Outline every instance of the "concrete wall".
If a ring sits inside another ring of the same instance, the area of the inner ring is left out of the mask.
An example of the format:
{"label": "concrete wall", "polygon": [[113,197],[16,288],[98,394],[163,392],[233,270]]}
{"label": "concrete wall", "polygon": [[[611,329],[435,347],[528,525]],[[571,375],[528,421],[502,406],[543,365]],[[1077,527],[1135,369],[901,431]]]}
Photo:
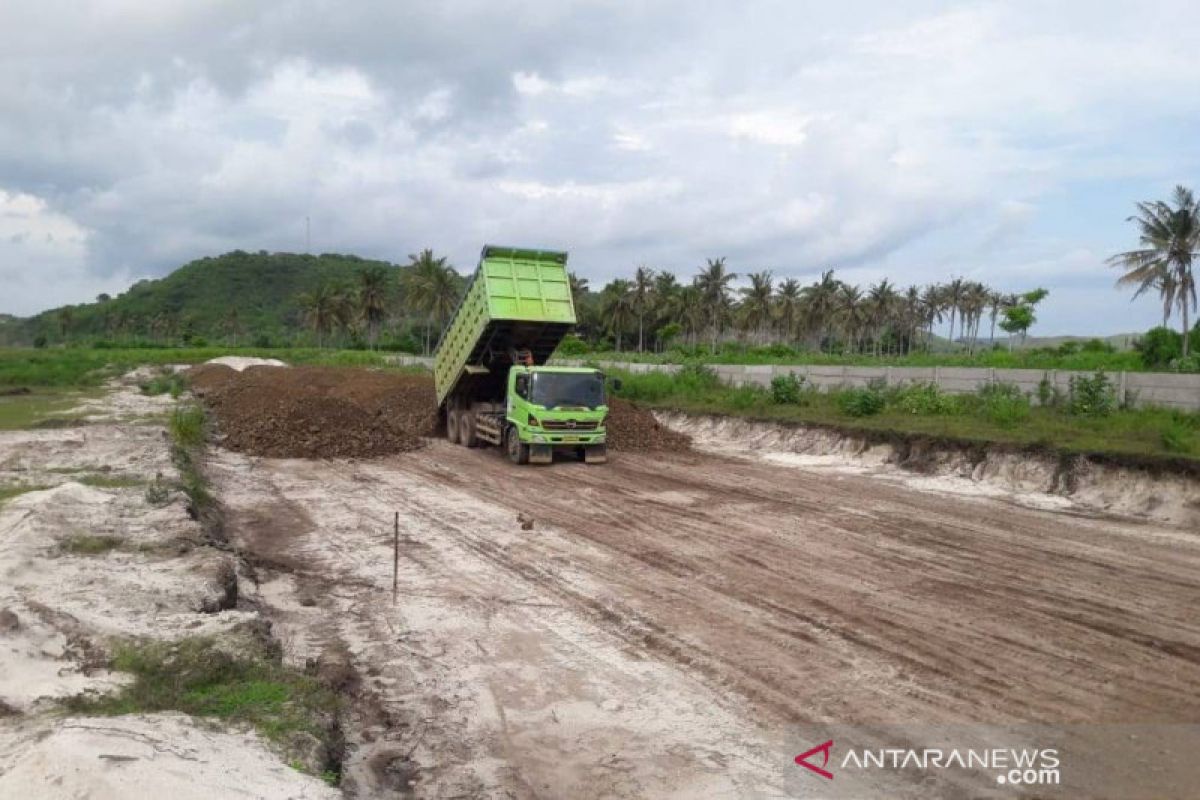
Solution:
{"label": "concrete wall", "polygon": [[[877,380],[893,385],[908,383],[935,383],[947,393],[973,393],[986,384],[998,382],[1015,384],[1025,393],[1036,396],[1040,382],[1047,377],[1053,387],[1066,394],[1072,376],[1089,376],[1093,373],[1061,370],[1007,369],[952,367],[875,367],[828,365],[731,365],[719,364],[710,366],[722,381],[736,386],[745,385],[768,387],[775,376],[793,374],[805,379],[821,390],[843,387],[864,387]],[[1118,372],[1110,375],[1118,389],[1118,399],[1139,407],[1156,406],[1186,410],[1200,410],[1200,374]],[[677,372],[680,365],[602,361],[597,363],[606,368],[638,373],[656,371]],[[396,356],[395,363],[430,366],[433,359],[417,356]],[[582,365],[581,360],[561,360],[563,365]]]}

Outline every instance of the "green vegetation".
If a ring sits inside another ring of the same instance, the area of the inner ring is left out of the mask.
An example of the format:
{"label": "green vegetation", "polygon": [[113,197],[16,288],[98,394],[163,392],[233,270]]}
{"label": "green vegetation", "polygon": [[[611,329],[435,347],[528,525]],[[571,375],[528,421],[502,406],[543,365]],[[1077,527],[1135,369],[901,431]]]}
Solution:
{"label": "green vegetation", "polygon": [[801,378],[775,379],[769,388],[724,386],[711,370],[693,364],[676,373],[620,374],[622,386],[617,395],[655,407],[677,409],[693,413],[733,414],[758,419],[824,425],[850,430],[885,431],[939,437],[976,443],[997,442],[1077,453],[1102,453],[1147,456],[1183,456],[1200,460],[1200,414],[1158,409],[1130,409],[1117,407],[1111,379],[1103,372],[1075,380],[1067,394],[1045,393],[1045,402],[1036,402],[1013,385],[995,384],[971,395],[948,395],[931,384],[881,385],[821,392]]}
{"label": "green vegetation", "polygon": [[[225,355],[251,356],[280,359],[292,364],[310,364],[388,368],[387,355],[370,351],[303,348],[286,349],[272,348],[240,348],[220,347],[99,349],[83,347],[40,349],[25,348],[0,348],[0,387],[28,387],[37,389],[98,386],[108,379],[142,365],[194,364]],[[10,404],[21,404],[26,396],[0,397],[0,425],[3,425],[4,407]]]}
{"label": "green vegetation", "polygon": [[153,396],[167,394],[176,399],[186,389],[186,381],[182,374],[169,368],[162,368],[154,376],[140,384],[139,388],[144,394]]}
{"label": "green vegetation", "polygon": [[205,414],[203,408],[197,404],[181,404],[174,409],[168,421],[168,429],[175,444],[186,449],[195,449],[203,444],[205,432]]}
{"label": "green vegetation", "polygon": [[[70,410],[85,396],[77,392],[67,392],[39,389],[39,391],[9,396],[0,396],[0,430],[13,430],[33,428],[46,425],[48,420],[56,419],[54,415]],[[0,360],[0,374],[4,371]]]}
{"label": "green vegetation", "polygon": [[8,500],[12,498],[28,492],[45,490],[50,487],[44,485],[26,484],[0,484],[0,508]]}
{"label": "green vegetation", "polygon": [[82,534],[77,534],[68,537],[60,542],[59,548],[64,552],[76,555],[100,555],[121,547],[124,543],[124,539],[115,536]]}
{"label": "green vegetation", "polygon": [[155,641],[124,644],[116,649],[111,668],[133,675],[133,681],[112,694],[104,696],[77,696],[64,702],[71,712],[98,715],[117,715],[171,711],[249,724],[269,739],[286,745],[296,733],[307,733],[326,743],[331,735],[330,724],[340,705],[337,695],[313,678],[283,666],[278,656],[262,645],[240,645],[235,654],[227,651],[211,638],[198,637],[172,642]]}
{"label": "green vegetation", "polygon": [[136,476],[122,475],[113,475],[105,473],[94,473],[81,476],[78,480],[82,484],[98,488],[130,488],[142,486],[148,482],[144,479]]}

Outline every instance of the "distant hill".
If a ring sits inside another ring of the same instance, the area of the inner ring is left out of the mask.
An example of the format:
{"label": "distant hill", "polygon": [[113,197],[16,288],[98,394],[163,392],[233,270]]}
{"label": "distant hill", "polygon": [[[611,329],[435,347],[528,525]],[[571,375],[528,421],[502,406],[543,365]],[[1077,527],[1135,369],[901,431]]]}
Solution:
{"label": "distant hill", "polygon": [[[65,340],[154,341],[188,342],[198,338],[213,343],[236,339],[244,343],[290,344],[306,336],[299,296],[325,285],[355,286],[360,272],[373,267],[383,268],[387,276],[388,307],[400,316],[402,295],[401,276],[407,268],[392,263],[339,254],[306,255],[302,254],[234,251],[223,255],[194,260],[160,279],[139,281],[118,297],[99,296],[97,302],[51,309],[26,319],[10,319],[0,325],[0,343],[27,344],[42,336],[49,344]],[[385,328],[393,337],[400,335],[396,328],[401,319],[393,318]]]}

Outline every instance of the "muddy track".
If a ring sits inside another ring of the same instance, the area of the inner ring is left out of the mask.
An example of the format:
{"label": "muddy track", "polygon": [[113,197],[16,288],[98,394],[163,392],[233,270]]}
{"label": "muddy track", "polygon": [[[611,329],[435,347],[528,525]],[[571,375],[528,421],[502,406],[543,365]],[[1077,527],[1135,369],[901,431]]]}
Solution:
{"label": "muddy track", "polygon": [[[621,454],[603,467],[564,462],[538,469],[516,469],[497,453],[434,442],[422,452],[369,462],[256,461],[229,453],[218,456],[219,490],[233,510],[231,529],[270,571],[263,594],[302,658],[335,641],[348,646],[375,717],[352,742],[351,789],[405,788],[420,796],[646,796],[684,785],[687,795],[773,793],[786,769],[789,726],[799,722],[1190,721],[1200,717],[1200,540],[1189,532],[1123,520],[1033,510],[1000,500],[921,492],[866,477],[828,474],[699,454]],[[401,603],[390,606],[392,511],[403,520]],[[257,503],[266,494],[279,511],[265,514]],[[289,530],[262,535],[273,518]],[[534,518],[533,530],[522,530],[517,515]]]}

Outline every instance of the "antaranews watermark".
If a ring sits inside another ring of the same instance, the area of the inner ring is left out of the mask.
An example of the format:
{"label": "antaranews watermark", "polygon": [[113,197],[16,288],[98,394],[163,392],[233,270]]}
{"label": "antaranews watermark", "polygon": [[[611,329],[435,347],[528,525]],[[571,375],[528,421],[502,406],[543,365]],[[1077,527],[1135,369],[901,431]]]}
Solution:
{"label": "antaranews watermark", "polygon": [[1005,725],[807,726],[798,733],[792,765],[788,768],[788,786],[800,796],[861,798],[918,796],[1180,798],[1200,796],[1200,725]]}

